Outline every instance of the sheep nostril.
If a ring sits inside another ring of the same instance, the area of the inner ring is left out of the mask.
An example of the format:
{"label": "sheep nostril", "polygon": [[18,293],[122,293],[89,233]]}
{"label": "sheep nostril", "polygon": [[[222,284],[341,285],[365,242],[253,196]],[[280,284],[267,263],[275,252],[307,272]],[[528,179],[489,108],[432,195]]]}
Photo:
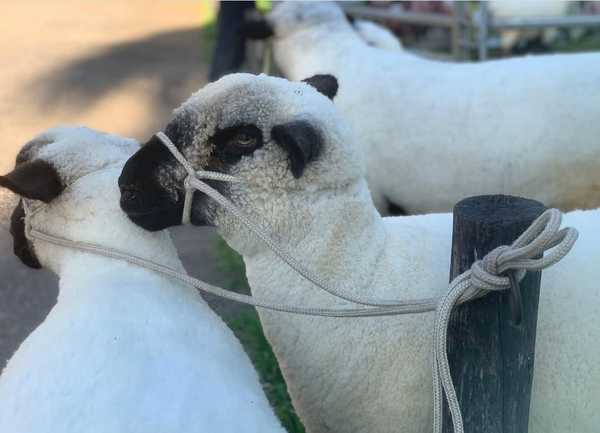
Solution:
{"label": "sheep nostril", "polygon": [[129,202],[133,202],[137,201],[139,196],[138,191],[132,188],[130,188],[124,187],[126,188],[121,188],[121,201],[122,203]]}

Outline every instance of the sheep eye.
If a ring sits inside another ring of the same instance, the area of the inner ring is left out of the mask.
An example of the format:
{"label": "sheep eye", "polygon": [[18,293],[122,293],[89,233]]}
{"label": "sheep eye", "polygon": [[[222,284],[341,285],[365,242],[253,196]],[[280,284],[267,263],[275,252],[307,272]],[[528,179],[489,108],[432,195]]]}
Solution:
{"label": "sheep eye", "polygon": [[255,125],[247,124],[233,126],[218,130],[212,138],[215,148],[215,156],[225,163],[234,163],[240,160],[242,156],[251,154],[257,149],[263,146],[263,140],[262,131]]}
{"label": "sheep eye", "polygon": [[252,136],[246,133],[243,132],[238,134],[235,138],[235,142],[238,146],[243,147],[251,147],[255,146],[257,140],[255,136]]}

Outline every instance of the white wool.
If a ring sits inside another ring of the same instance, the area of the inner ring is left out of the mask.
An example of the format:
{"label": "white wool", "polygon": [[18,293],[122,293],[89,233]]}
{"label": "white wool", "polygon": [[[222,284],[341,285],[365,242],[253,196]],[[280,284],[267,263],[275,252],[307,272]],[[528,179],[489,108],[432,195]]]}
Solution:
{"label": "white wool", "polygon": [[[41,325],[23,342],[0,376],[0,429],[3,433],[98,432],[165,432],[284,432],[269,405],[250,361],[234,335],[193,289],[173,282],[154,273],[122,262],[34,241],[34,249],[41,263],[60,276],[58,302]],[[183,271],[168,232],[149,233],[133,225],[120,210],[117,178],[125,161],[139,146],[135,141],[104,134],[84,128],[57,128],[40,137],[45,143],[35,156],[53,164],[69,187],[32,221],[36,228],[74,240],[92,242],[136,254]]]}
{"label": "white wool", "polygon": [[355,29],[367,44],[379,48],[391,50],[402,50],[402,43],[391,31],[384,27],[373,22],[365,20],[357,20],[352,23]]}
{"label": "white wool", "polygon": [[[308,430],[315,433],[334,431],[341,433],[372,431],[380,433],[397,432],[415,433],[431,431],[431,335],[433,327],[433,313],[393,318],[349,319],[307,318],[260,312],[261,321],[282,367],[296,408]],[[564,224],[579,229],[580,238],[574,249],[562,262],[543,272],[537,335],[535,369],[530,420],[530,433],[596,432],[600,419],[595,402],[600,401],[600,327],[597,322],[600,312],[600,271],[598,267],[598,227],[600,223],[600,211],[575,211],[565,215]],[[315,209],[315,202],[310,205],[315,221],[300,230],[311,234],[295,244],[294,255],[329,280],[353,289],[354,294],[385,299],[411,299],[440,295],[447,289],[450,264],[452,221],[451,213],[381,219],[369,205],[365,184],[363,199],[328,199]],[[283,265],[272,253],[245,257],[248,278],[254,295],[287,303],[328,307],[339,306],[340,302],[324,295]]]}
{"label": "white wool", "polygon": [[332,74],[339,80],[339,91],[333,102],[354,129],[357,141],[363,146],[367,159],[368,184],[378,210],[385,211],[389,200],[410,214],[449,210],[454,203],[467,196],[491,193],[503,193],[530,197],[565,210],[600,206],[600,103],[600,54],[585,54],[536,56],[478,63],[453,64],[423,59],[403,51],[389,51],[366,46],[333,3],[294,3],[279,4],[268,17],[275,30],[274,59],[287,78],[298,80],[317,74]]}
{"label": "white wool", "polygon": [[[238,74],[223,79],[199,91],[180,110],[196,115],[189,125],[225,125],[250,122],[268,131],[273,126],[299,117],[312,119],[324,139],[323,151],[298,180],[292,177],[281,150],[269,141],[262,149],[236,163],[226,171],[242,181],[228,185],[227,196],[247,214],[270,229],[273,238],[284,244],[298,260],[324,278],[365,297],[404,300],[440,295],[447,289],[450,264],[452,221],[450,213],[394,218],[381,218],[372,204],[366,182],[360,168],[359,144],[346,124],[334,113],[334,104],[308,86],[271,77]],[[431,431],[432,402],[431,363],[433,313],[390,318],[364,318],[348,319],[304,317],[259,310],[262,324],[285,376],[296,409],[310,433],[338,432],[419,433]],[[563,223],[580,231],[580,239],[571,253],[561,262],[543,273],[531,414],[531,433],[597,433],[600,417],[596,402],[600,401],[600,325],[600,271],[598,255],[600,210],[570,212]],[[253,295],[278,303],[339,308],[344,303],[318,290],[293,271],[227,213],[209,207],[215,205],[196,201],[195,212],[211,210],[212,221],[227,241],[243,255]],[[209,128],[199,128],[191,150],[187,146],[187,157],[211,149]]]}

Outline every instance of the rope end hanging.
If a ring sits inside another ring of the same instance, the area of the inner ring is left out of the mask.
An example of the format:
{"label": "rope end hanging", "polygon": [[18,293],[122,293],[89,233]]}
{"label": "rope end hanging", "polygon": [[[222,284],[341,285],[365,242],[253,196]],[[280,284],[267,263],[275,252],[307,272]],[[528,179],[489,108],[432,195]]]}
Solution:
{"label": "rope end hanging", "polygon": [[573,228],[560,228],[562,214],[557,209],[549,209],[536,219],[511,246],[502,246],[493,250],[482,259],[475,262],[470,269],[451,282],[449,291],[441,300],[436,311],[434,335],[433,374],[434,410],[433,416],[434,433],[442,433],[442,420],[443,396],[446,396],[455,433],[464,433],[463,422],[459,403],[451,376],[447,352],[447,334],[451,314],[456,304],[481,296],[489,291],[512,290],[511,301],[515,303],[513,311],[515,321],[520,321],[521,317],[520,307],[521,299],[518,284],[528,270],[542,270],[558,262],[569,253],[578,237],[578,232]]}

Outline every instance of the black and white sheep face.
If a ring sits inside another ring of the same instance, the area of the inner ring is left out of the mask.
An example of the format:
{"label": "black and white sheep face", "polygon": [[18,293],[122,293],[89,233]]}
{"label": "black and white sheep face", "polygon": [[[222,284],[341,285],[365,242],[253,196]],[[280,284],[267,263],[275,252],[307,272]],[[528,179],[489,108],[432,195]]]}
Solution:
{"label": "black and white sheep face", "polygon": [[[17,156],[14,170],[0,178],[0,185],[15,194],[19,200],[14,200],[15,206],[10,219],[10,231],[13,237],[14,253],[28,266],[36,268],[42,267],[25,235],[23,200],[29,200],[32,206],[36,207],[36,202],[54,203],[59,200],[64,189],[82,177],[104,168],[123,161],[140,147],[135,140],[122,138],[83,127],[58,127],[46,131],[24,145]],[[7,214],[1,216],[7,219]]]}
{"label": "black and white sheep face", "polygon": [[[207,86],[196,93],[179,109],[164,131],[194,168],[230,174],[238,178],[240,183],[208,182],[236,204],[247,209],[260,209],[263,218],[271,219],[274,200],[284,200],[291,193],[313,188],[334,188],[362,174],[354,146],[330,99],[322,94],[332,97],[337,89],[337,82],[333,76],[316,76],[299,83],[262,75],[233,74]],[[135,223],[149,230],[159,230],[180,223],[183,211],[185,170],[155,136],[127,162],[119,180],[122,195],[121,207]],[[191,219],[195,225],[215,225],[221,228],[231,223],[211,199],[197,192],[194,196]]]}

